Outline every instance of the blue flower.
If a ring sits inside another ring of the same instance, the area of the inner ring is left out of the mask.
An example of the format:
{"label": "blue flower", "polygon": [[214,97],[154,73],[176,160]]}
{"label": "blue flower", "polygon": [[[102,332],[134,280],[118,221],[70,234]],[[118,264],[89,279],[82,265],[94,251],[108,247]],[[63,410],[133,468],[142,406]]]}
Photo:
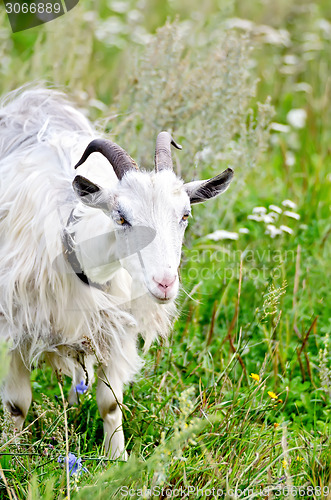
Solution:
{"label": "blue flower", "polygon": [[[83,472],[88,472],[88,470],[84,467],[82,467],[82,460],[81,458],[77,458],[74,453],[69,453],[68,458],[69,467],[70,475],[76,474],[80,474]],[[62,464],[66,464],[67,460],[67,457],[59,456],[57,460],[57,462]]]}
{"label": "blue flower", "polygon": [[80,394],[84,394],[88,389],[88,385],[85,385],[83,379],[78,385],[77,383],[75,390],[76,388],[76,392]]}

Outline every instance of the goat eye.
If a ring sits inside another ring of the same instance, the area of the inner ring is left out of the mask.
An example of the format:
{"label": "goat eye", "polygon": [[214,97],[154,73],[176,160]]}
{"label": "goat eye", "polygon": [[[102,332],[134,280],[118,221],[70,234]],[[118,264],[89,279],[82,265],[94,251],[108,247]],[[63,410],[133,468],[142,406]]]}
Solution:
{"label": "goat eye", "polygon": [[183,215],[182,220],[183,221],[185,221],[189,218],[190,214],[188,213],[187,213]]}
{"label": "goat eye", "polygon": [[116,219],[116,223],[119,225],[123,225],[128,222],[123,218],[125,217],[120,216],[120,217]]}
{"label": "goat eye", "polygon": [[113,219],[116,224],[120,226],[124,226],[127,227],[131,226],[131,225],[125,217],[125,214],[121,213],[123,212],[119,210],[116,210],[114,214],[113,212]]}

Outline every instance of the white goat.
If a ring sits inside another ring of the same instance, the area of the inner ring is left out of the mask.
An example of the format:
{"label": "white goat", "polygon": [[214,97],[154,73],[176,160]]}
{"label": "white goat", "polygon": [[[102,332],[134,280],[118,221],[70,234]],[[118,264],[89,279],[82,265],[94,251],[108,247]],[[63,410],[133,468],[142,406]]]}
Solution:
{"label": "white goat", "polygon": [[[3,401],[18,427],[22,427],[31,402],[30,369],[42,358],[56,370],[72,377],[73,383],[69,399],[72,404],[77,397],[75,387],[82,380],[90,386],[93,379],[93,365],[98,364],[97,404],[104,423],[106,447],[113,458],[125,455],[121,408],[123,384],[131,380],[141,364],[137,351],[137,336],[141,333],[148,347],[156,336],[166,336],[175,310],[174,301],[179,289],[178,269],[184,232],[192,203],[198,203],[222,193],[228,186],[233,176],[231,168],[208,181],[196,181],[186,184],[173,173],[170,144],[178,147],[167,132],[161,132],[156,140],[155,168],[152,172],[141,171],[127,153],[117,145],[105,139],[95,139],[96,133],[83,115],[72,107],[61,93],[43,88],[28,88],[11,93],[3,100],[0,113],[0,335],[11,341],[11,366],[3,391]],[[81,156],[78,163],[80,175],[76,175],[73,166]],[[88,158],[92,152],[102,153]]]}

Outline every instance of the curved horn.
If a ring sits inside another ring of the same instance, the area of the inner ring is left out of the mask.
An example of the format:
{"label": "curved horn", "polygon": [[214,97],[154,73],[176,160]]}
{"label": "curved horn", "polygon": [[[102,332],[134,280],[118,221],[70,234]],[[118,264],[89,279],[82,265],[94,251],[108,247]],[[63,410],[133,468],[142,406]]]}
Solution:
{"label": "curved horn", "polygon": [[89,144],[85,150],[79,162],[75,165],[75,169],[85,162],[88,157],[94,152],[98,152],[105,156],[111,164],[119,180],[121,180],[125,173],[130,170],[139,170],[137,165],[133,159],[129,155],[126,151],[116,144],[108,140],[104,139],[96,139],[89,143]]}
{"label": "curved horn", "polygon": [[182,147],[175,142],[172,137],[168,132],[162,131],[164,132],[159,133],[157,137],[156,143],[155,156],[155,171],[157,172],[165,169],[169,169],[173,170],[173,164],[171,154],[171,144],[178,149],[182,149]]}

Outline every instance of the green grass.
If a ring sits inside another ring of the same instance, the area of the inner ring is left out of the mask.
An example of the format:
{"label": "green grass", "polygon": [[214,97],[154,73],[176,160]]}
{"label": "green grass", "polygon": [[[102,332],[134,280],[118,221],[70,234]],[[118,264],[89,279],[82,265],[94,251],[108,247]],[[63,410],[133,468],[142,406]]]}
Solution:
{"label": "green grass", "polygon": [[[122,498],[130,488],[134,494],[130,498],[142,498],[144,489],[154,488],[152,498],[161,498],[185,491],[188,498],[215,498],[218,489],[220,498],[267,498],[266,488],[274,488],[274,498],[287,498],[285,486],[305,498],[331,498],[331,398],[330,313],[330,244],[331,220],[330,100],[331,36],[329,2],[205,2],[203,9],[198,2],[173,2],[147,1],[144,8],[129,0],[123,12],[118,2],[93,2],[94,18],[91,22],[92,3],[85,2],[68,15],[42,27],[10,36],[8,23],[2,15],[0,34],[0,93],[32,80],[44,79],[65,88],[80,106],[87,108],[91,117],[146,167],[152,162],[154,136],[162,128],[171,128],[184,150],[174,155],[177,169],[186,180],[215,173],[230,165],[237,171],[233,187],[220,199],[195,208],[183,251],[182,280],[184,289],[179,300],[180,313],[167,344],[154,345],[145,356],[145,366],[135,382],[125,389],[123,415],[126,440],[130,457],[128,463],[112,462],[104,456],[102,426],[93,392],[82,397],[77,408],[67,409],[69,450],[82,458],[86,472],[70,480],[71,498],[84,499]],[[6,414],[1,416],[2,428],[0,498],[56,499],[67,496],[65,472],[56,459],[65,453],[64,407],[57,379],[48,368],[32,372],[34,400],[26,425],[33,423],[21,437],[11,441],[14,432]],[[289,226],[293,233],[270,238],[264,222],[248,219],[255,207],[280,206],[286,198],[296,202],[300,221],[282,214],[276,224]],[[307,118],[303,129],[286,123],[290,109],[305,109]],[[227,21],[235,16],[255,21],[246,34],[241,28],[228,31]],[[239,239],[214,241],[206,236],[219,228],[238,233]],[[289,125],[287,132],[277,132],[271,122]],[[154,33],[166,20],[179,14],[178,20]],[[113,34],[105,35],[105,24],[111,14]],[[69,392],[70,380],[62,380],[65,396]],[[250,373],[259,374],[259,383],[252,378]],[[239,233],[240,227],[249,229],[249,233]]]}

